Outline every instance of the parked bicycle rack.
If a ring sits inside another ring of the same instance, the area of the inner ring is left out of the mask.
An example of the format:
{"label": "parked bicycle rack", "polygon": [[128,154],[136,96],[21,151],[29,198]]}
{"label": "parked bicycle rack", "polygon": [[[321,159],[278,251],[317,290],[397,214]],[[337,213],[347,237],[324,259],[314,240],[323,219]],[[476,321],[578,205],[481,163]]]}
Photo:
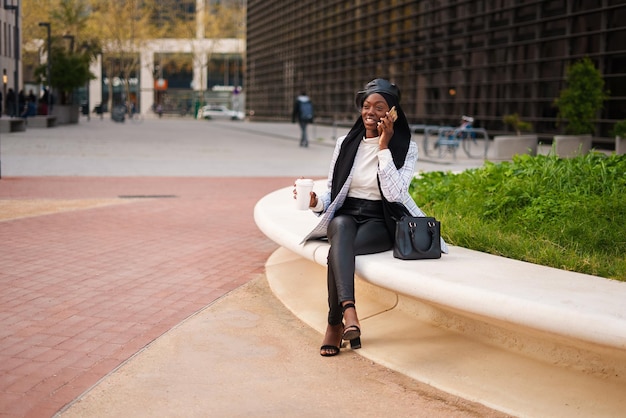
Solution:
{"label": "parked bicycle rack", "polygon": [[481,128],[471,128],[461,129],[449,126],[427,126],[422,130],[424,131],[423,144],[423,153],[429,157],[431,136],[436,132],[437,136],[434,146],[438,153],[438,157],[442,158],[445,151],[452,152],[454,160],[456,160],[456,150],[461,146],[468,157],[473,158],[480,158],[479,152],[477,152],[479,138],[484,141],[484,152],[483,157],[486,158],[489,144],[489,137],[487,131]]}

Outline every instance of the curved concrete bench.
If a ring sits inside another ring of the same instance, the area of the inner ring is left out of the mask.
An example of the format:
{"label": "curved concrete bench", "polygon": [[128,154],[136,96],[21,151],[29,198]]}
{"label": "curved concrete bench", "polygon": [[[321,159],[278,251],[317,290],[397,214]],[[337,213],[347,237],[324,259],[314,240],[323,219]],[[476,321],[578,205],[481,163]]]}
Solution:
{"label": "curved concrete bench", "polygon": [[[626,283],[536,265],[452,246],[450,252],[439,260],[404,261],[395,259],[390,252],[356,257],[358,307],[363,329],[363,348],[358,353],[379,363],[452,393],[514,415],[547,416],[616,416],[626,409]],[[311,326],[323,333],[326,311],[325,270],[328,244],[319,240],[300,245],[300,241],[319,219],[309,211],[297,211],[293,203],[291,186],[262,197],[255,207],[255,221],[262,232],[282,247],[268,260],[266,271],[270,285],[278,298],[299,317]],[[316,182],[316,191],[324,191],[326,180]]]}

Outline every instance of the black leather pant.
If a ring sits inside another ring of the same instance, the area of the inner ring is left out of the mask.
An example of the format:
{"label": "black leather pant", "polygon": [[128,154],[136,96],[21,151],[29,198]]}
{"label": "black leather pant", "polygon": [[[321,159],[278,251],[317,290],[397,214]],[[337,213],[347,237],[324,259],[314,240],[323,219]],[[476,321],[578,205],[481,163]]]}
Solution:
{"label": "black leather pant", "polygon": [[349,198],[331,221],[328,228],[328,239],[330,243],[327,278],[329,311],[328,324],[337,325],[342,321],[342,314],[341,303],[347,301],[355,301],[354,281],[355,267],[355,256],[375,253],[390,250],[393,244],[385,224],[380,201],[371,201]]}

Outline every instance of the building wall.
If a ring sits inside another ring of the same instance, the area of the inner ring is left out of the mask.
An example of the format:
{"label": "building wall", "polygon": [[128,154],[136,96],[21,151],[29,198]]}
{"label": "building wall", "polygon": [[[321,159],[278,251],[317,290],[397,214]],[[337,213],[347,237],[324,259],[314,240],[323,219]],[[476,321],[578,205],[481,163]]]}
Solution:
{"label": "building wall", "polygon": [[[4,2],[0,6],[0,83],[2,83],[0,89],[2,100],[0,103],[0,108],[4,115],[11,107],[6,105],[7,90],[12,89],[17,93],[23,88],[23,81],[20,76],[15,77],[16,71],[16,64],[18,69],[17,74],[21,74],[21,67],[22,65],[20,51],[15,46],[15,10],[6,10],[3,8]],[[18,24],[19,38],[21,38],[21,12],[18,15]],[[9,2],[9,6],[18,2]]]}
{"label": "building wall", "polygon": [[381,77],[390,79],[402,89],[402,106],[413,124],[456,124],[461,114],[474,115],[479,125],[495,133],[506,129],[502,122],[502,115],[518,112],[524,120],[533,123],[535,132],[548,136],[561,130],[556,123],[556,109],[551,105],[563,87],[566,66],[588,55],[603,74],[611,96],[598,120],[596,135],[606,136],[616,120],[626,118],[626,0],[355,0],[324,2],[313,0],[249,0],[247,30],[247,108],[259,119],[289,119],[293,100],[299,91],[306,90],[316,105],[316,113],[322,120],[352,119],[357,115],[353,98],[355,92],[371,79]]}

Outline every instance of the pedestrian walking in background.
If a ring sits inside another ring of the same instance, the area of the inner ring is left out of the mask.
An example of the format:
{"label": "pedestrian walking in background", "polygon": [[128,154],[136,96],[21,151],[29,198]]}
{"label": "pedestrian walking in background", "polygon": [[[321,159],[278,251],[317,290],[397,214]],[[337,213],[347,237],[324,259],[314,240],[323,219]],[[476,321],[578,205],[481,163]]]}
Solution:
{"label": "pedestrian walking in background", "polygon": [[308,147],[307,126],[314,121],[314,110],[312,102],[305,92],[303,92],[295,99],[292,116],[292,123],[299,122],[301,129],[300,147]]}

